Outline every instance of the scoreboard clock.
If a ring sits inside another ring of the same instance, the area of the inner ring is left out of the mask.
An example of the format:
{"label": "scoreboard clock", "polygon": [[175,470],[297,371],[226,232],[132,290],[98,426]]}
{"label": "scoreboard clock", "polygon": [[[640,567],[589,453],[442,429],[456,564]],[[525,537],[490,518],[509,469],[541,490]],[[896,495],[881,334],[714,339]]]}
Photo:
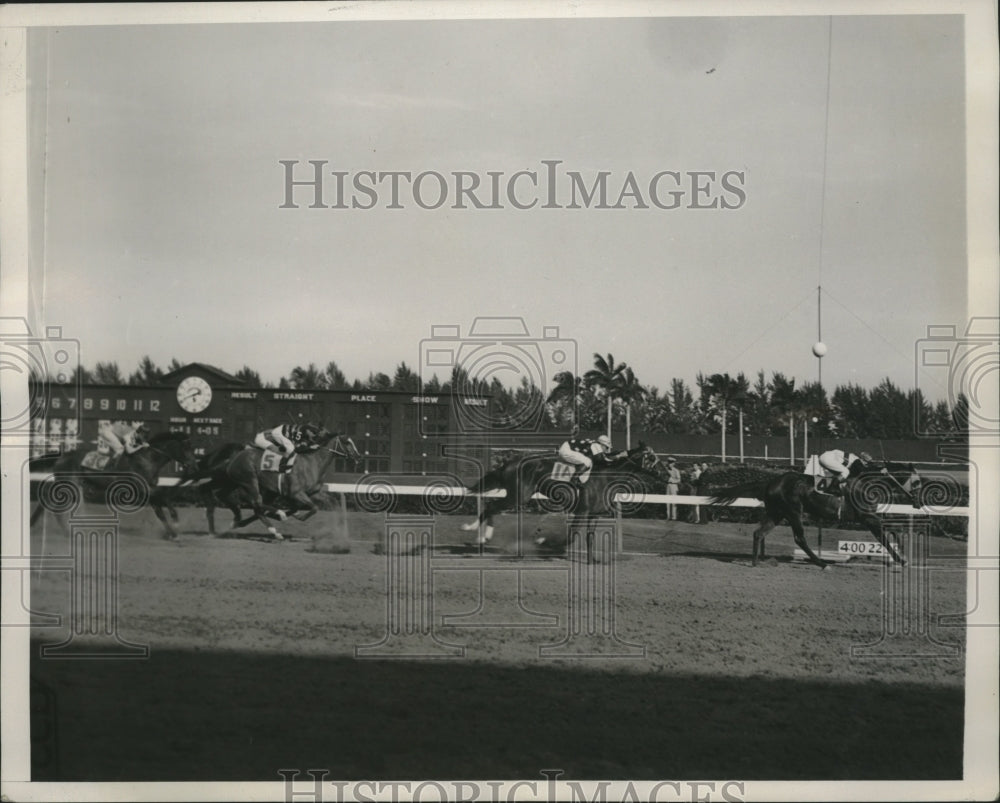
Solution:
{"label": "scoreboard clock", "polygon": [[199,413],[205,410],[211,403],[213,394],[212,387],[203,378],[196,376],[190,376],[181,381],[177,388],[176,396],[179,406],[188,413]]}

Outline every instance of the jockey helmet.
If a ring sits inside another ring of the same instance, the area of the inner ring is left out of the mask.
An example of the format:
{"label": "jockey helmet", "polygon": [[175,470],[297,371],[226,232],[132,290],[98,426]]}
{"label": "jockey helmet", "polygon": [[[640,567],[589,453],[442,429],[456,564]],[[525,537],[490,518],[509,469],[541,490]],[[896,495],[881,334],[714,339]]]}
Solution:
{"label": "jockey helmet", "polygon": [[610,438],[606,435],[602,435],[598,437],[597,442],[603,446],[607,448],[612,448],[612,442]]}

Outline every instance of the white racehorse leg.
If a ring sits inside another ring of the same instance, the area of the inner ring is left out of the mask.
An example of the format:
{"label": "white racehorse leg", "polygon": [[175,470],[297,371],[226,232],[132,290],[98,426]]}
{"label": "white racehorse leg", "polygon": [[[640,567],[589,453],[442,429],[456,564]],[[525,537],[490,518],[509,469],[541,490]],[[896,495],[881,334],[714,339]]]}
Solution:
{"label": "white racehorse leg", "polygon": [[492,538],[494,530],[494,527],[490,525],[486,525],[483,530],[481,536],[477,539],[477,543],[484,544],[490,541]]}
{"label": "white racehorse leg", "polygon": [[284,540],[282,534],[277,531],[275,527],[271,526],[268,526],[268,531],[272,536],[276,540],[280,540],[278,541]]}
{"label": "white racehorse leg", "polygon": [[474,521],[460,526],[463,531],[476,531],[479,527],[479,520]]}

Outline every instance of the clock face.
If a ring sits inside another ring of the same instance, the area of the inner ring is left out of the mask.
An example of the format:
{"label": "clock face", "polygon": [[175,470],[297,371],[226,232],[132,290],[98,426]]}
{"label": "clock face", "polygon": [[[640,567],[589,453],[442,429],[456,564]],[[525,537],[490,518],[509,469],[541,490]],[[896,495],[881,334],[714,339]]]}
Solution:
{"label": "clock face", "polygon": [[185,379],[177,386],[177,401],[182,409],[191,413],[199,413],[208,407],[212,399],[212,388],[203,378],[192,376]]}

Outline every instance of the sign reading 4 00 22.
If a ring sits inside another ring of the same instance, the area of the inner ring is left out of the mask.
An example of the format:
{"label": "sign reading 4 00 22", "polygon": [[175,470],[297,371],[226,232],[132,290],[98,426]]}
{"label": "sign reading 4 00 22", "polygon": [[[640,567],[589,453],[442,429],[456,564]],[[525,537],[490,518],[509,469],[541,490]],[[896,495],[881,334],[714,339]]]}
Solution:
{"label": "sign reading 4 00 22", "polygon": [[[885,554],[885,550],[881,544],[873,541],[838,541],[838,552],[843,554],[863,556],[870,555],[881,555]],[[896,544],[892,544],[894,550],[899,551],[900,547]]]}

